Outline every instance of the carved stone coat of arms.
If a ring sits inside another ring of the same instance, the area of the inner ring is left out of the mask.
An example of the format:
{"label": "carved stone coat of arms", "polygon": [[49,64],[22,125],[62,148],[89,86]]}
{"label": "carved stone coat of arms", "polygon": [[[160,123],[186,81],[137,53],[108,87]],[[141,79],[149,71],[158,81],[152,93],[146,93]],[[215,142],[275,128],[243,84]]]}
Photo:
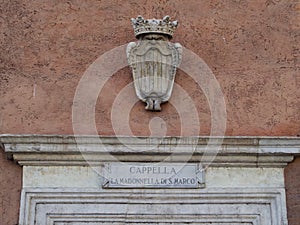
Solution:
{"label": "carved stone coat of arms", "polygon": [[127,47],[127,58],[132,70],[135,90],[138,98],[147,104],[145,108],[152,111],[160,111],[161,107],[160,104],[169,100],[172,92],[177,67],[178,67],[181,61],[182,51],[182,46],[178,43],[173,43],[169,42],[178,24],[176,21],[171,22],[168,16],[164,17],[162,20],[154,19],[147,20],[140,16],[135,19],[132,19],[132,23],[134,28],[135,34],[139,41],[129,43]]}

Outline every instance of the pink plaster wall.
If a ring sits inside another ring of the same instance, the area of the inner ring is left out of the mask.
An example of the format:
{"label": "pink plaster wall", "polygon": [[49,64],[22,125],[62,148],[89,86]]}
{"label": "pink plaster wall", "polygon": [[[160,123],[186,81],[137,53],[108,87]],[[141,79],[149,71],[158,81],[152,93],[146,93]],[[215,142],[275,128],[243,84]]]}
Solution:
{"label": "pink plaster wall", "polygon": [[[113,48],[135,40],[129,19],[140,14],[147,18],[162,17],[167,14],[181,22],[172,41],[178,42],[201,57],[212,70],[219,83],[225,97],[227,114],[227,124],[226,135],[265,135],[269,136],[282,135],[295,136],[300,134],[300,105],[299,44],[300,4],[293,0],[228,0],[201,1],[197,0],[182,1],[178,0],[129,1],[112,0],[108,1],[84,0],[63,1],[59,0],[13,0],[2,2],[0,6],[0,133],[63,134],[72,134],[72,107],[74,94],[79,81],[87,67],[98,57]],[[0,168],[0,192],[1,200],[0,211],[1,225],[11,225],[17,223],[19,193],[21,182],[21,168],[6,160],[1,151]],[[115,135],[111,122],[111,105],[122,89],[133,80],[128,66],[114,74],[104,87],[98,100],[96,110],[96,121],[99,134]],[[163,104],[163,112],[155,113],[145,112],[143,103],[137,102],[130,112],[129,123],[134,135],[149,135],[148,123],[154,117],[161,117],[167,125],[167,135],[180,135],[179,115],[171,104]],[[205,96],[189,75],[179,70],[175,82],[185,89],[194,102],[199,114],[201,125],[200,135],[208,135],[210,130],[210,112]],[[287,177],[289,212],[299,205],[299,193],[292,191],[299,188],[299,173],[299,159],[290,166]],[[289,213],[290,225],[296,225],[299,220]],[[129,135],[128,131],[120,129],[120,134]],[[129,98],[136,98],[133,91]]]}

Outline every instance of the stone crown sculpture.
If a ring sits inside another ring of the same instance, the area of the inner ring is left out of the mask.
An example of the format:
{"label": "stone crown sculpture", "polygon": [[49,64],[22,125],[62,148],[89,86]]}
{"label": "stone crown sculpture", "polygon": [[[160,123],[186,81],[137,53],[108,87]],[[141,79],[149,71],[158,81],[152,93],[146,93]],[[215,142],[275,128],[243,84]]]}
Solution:
{"label": "stone crown sculpture", "polygon": [[162,20],[160,19],[145,19],[141,16],[139,16],[135,19],[133,18],[131,19],[135,34],[136,38],[137,37],[142,34],[153,33],[159,34],[163,34],[168,35],[171,39],[178,25],[178,21],[170,21],[170,17],[169,16],[165,16]]}
{"label": "stone crown sculpture", "polygon": [[178,23],[177,21],[171,22],[169,16],[166,16],[162,19],[145,19],[140,15],[136,19],[132,19],[132,24],[134,28],[135,35],[139,41],[137,42],[130,42],[127,47],[126,51],[129,64],[132,70],[135,90],[138,98],[147,103],[146,110],[155,111],[160,111],[161,107],[160,104],[169,100],[172,92],[177,66],[178,67],[181,61],[182,47],[179,43],[173,43],[169,42],[173,35]]}

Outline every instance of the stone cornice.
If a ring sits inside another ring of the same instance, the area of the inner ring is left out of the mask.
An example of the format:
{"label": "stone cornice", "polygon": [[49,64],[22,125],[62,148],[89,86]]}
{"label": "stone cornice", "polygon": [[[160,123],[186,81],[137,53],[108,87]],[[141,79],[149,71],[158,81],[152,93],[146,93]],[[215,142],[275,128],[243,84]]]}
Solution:
{"label": "stone cornice", "polygon": [[22,165],[74,165],[101,164],[108,161],[141,161],[156,162],[164,160],[175,162],[189,161],[196,162],[205,162],[202,156],[214,155],[218,150],[218,153],[211,164],[211,166],[229,166],[264,167],[284,167],[288,162],[292,161],[295,155],[300,155],[300,138],[294,137],[241,137],[237,136],[223,137],[167,137],[161,138],[149,137],[126,137],[82,136],[50,135],[0,135],[0,145],[4,145],[6,154]]}

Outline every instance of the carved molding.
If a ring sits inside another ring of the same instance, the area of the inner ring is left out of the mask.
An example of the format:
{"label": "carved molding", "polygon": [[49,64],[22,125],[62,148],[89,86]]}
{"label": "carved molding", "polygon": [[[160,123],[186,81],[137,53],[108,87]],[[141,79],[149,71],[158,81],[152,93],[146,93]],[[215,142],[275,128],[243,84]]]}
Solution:
{"label": "carved molding", "polygon": [[166,193],[163,191],[127,191],[121,190],[113,192],[102,191],[95,189],[76,190],[68,189],[30,189],[24,190],[22,198],[24,199],[22,208],[25,209],[21,215],[21,224],[36,224],[59,225],[65,224],[84,225],[88,222],[92,224],[99,224],[124,223],[137,224],[141,223],[154,224],[160,223],[167,224],[181,224],[185,223],[206,225],[210,224],[217,225],[249,224],[254,225],[287,225],[285,203],[285,194],[284,189],[268,188],[270,189],[251,189],[229,188],[213,189],[214,188],[198,191],[169,191]]}
{"label": "carved molding", "polygon": [[[300,155],[300,139],[292,137],[226,137],[222,138],[196,137],[164,137],[166,138],[124,137],[75,136],[53,135],[0,135],[0,141],[5,147],[5,153],[22,165],[87,165],[86,159],[100,165],[104,162],[114,160],[109,156],[114,156],[116,160],[125,161],[140,161],[157,162],[166,159],[167,156],[173,155],[168,161],[175,162],[179,162],[189,157],[189,161],[194,162],[198,162],[206,151],[208,142],[210,142],[210,148],[214,150],[214,142],[217,148],[221,148],[210,166],[217,167],[223,166],[270,167],[283,167],[289,162],[293,160],[294,155]],[[222,141],[222,145],[218,146],[219,145]]]}

